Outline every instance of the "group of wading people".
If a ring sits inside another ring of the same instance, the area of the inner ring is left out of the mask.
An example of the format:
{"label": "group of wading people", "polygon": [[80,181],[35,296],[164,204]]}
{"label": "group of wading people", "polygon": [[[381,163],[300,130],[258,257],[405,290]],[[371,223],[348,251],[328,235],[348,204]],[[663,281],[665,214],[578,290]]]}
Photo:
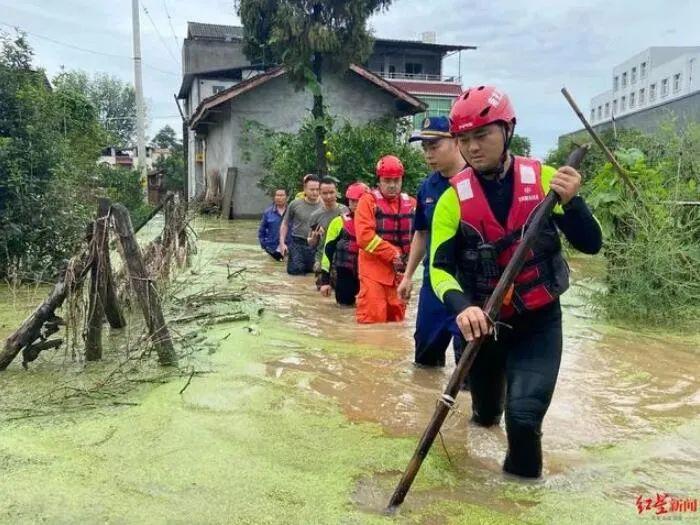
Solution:
{"label": "group of wading people", "polygon": [[[539,478],[542,473],[541,427],[554,391],[562,355],[562,318],[559,297],[569,287],[569,271],[561,250],[560,231],[575,250],[595,255],[602,246],[601,228],[578,193],[582,176],[572,167],[553,168],[533,159],[511,155],[509,148],[517,120],[508,95],[493,86],[480,86],[467,89],[455,102],[448,117],[429,117],[410,141],[420,141],[430,173],[421,184],[415,199],[401,192],[404,169],[400,159],[391,155],[380,158],[376,167],[377,186],[371,189],[358,181],[346,189],[347,207],[336,202],[337,182],[331,178],[305,177],[303,192],[287,206],[285,190],[277,190],[274,204],[265,212],[260,229],[261,246],[277,260],[286,259],[288,274],[301,275],[317,271],[319,292],[328,297],[334,288],[337,303],[356,306],[357,323],[378,323],[402,321],[412,293],[412,278],[422,260],[424,270],[415,329],[415,362],[417,366],[442,367],[451,340],[457,361],[466,342],[479,338],[486,338],[469,372],[467,386],[472,395],[472,424],[488,427],[498,425],[504,413],[508,445],[503,471],[524,478]],[[498,319],[490,319],[482,309],[516,248],[531,217],[551,188],[560,199],[504,301]],[[498,320],[498,338],[492,337]]]}

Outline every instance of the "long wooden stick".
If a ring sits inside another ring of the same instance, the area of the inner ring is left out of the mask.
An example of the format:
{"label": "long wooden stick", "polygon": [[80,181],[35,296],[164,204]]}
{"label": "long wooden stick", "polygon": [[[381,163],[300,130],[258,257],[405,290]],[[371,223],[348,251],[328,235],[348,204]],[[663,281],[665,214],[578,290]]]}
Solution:
{"label": "long wooden stick", "polygon": [[[452,406],[485,338],[479,338],[470,342],[461,357],[443,393],[439,399],[434,413],[404,473],[391,498],[387,510],[392,513],[404,500],[417,474]],[[494,291],[489,298],[484,309],[490,319],[497,319],[505,296],[522,267],[529,252],[540,232],[549,219],[553,209],[559,199],[556,193],[550,190],[535,214],[513,256],[503,272]],[[567,164],[572,167],[577,168],[588,149],[588,144],[577,148],[569,157]]]}
{"label": "long wooden stick", "polygon": [[636,197],[638,197],[639,193],[636,187],[632,182],[624,168],[619,163],[613,154],[602,141],[598,135],[588,122],[566,87],[562,87],[561,92],[568,102],[583,124],[585,128],[599,147],[600,147],[605,155],[619,174],[623,181]]}

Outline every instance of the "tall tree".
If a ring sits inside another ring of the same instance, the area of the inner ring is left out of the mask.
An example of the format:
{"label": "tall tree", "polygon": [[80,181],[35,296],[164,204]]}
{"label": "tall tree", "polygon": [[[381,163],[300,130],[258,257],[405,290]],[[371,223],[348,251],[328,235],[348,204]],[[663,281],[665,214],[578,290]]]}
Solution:
{"label": "tall tree", "polygon": [[153,144],[160,148],[165,148],[173,150],[179,145],[179,141],[177,139],[175,130],[170,126],[166,124],[163,128],[160,129],[154,137],[152,141]]}
{"label": "tall tree", "polygon": [[528,157],[531,153],[531,142],[527,137],[516,134],[514,134],[511,141],[510,145],[510,149],[513,154]]}
{"label": "tall tree", "polygon": [[387,9],[392,0],[315,0],[235,0],[235,5],[244,27],[245,52],[252,62],[266,65],[285,64],[290,79],[298,89],[307,88],[313,95],[313,114],[315,131],[316,169],[319,174],[327,174],[326,152],[324,142],[327,124],[321,88],[323,71],[345,71],[351,63],[362,63],[368,58],[372,48],[372,37],[366,26],[367,19],[377,11]]}
{"label": "tall tree", "polygon": [[116,77],[101,73],[95,74],[91,79],[85,71],[74,70],[58,74],[53,81],[57,87],[81,93],[92,103],[97,112],[98,118],[105,128],[110,134],[115,145],[122,146],[127,146],[135,142],[136,126],[136,105],[134,88],[130,83],[124,82]]}

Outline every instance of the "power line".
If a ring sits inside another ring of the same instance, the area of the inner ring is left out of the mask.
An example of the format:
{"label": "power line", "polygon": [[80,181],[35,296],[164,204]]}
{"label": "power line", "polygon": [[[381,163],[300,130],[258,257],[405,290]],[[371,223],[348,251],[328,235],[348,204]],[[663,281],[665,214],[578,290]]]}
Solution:
{"label": "power line", "polygon": [[[0,25],[2,25],[22,32],[37,38],[51,42],[55,44],[70,48],[76,50],[102,56],[123,59],[132,60],[131,56],[107,53],[91,49],[85,48],[64,42],[29,31],[18,26],[6,23],[0,21]],[[164,70],[152,65],[143,62],[144,66],[167,75],[180,76],[180,73]]]}
{"label": "power line", "polygon": [[168,53],[175,62],[175,63],[179,65],[179,63],[177,59],[172,52],[170,48],[166,43],[164,39],[150,14],[148,10],[143,2],[141,2],[141,6],[143,9],[155,31],[159,39]]}
{"label": "power line", "polygon": [[163,5],[168,21],[169,26],[176,45],[176,49],[180,52],[181,47],[175,31],[172,24],[172,19],[170,15],[169,11],[167,7],[167,1],[163,0]]}

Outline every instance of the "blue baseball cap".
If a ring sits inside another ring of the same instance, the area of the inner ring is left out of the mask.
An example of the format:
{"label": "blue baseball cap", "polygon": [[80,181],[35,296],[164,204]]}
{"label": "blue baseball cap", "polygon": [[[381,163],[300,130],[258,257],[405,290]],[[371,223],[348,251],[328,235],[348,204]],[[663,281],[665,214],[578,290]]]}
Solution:
{"label": "blue baseball cap", "polygon": [[420,132],[416,132],[409,140],[409,142],[420,141],[430,141],[445,138],[452,138],[452,135],[449,130],[449,119],[443,115],[439,117],[428,117],[423,120]]}

